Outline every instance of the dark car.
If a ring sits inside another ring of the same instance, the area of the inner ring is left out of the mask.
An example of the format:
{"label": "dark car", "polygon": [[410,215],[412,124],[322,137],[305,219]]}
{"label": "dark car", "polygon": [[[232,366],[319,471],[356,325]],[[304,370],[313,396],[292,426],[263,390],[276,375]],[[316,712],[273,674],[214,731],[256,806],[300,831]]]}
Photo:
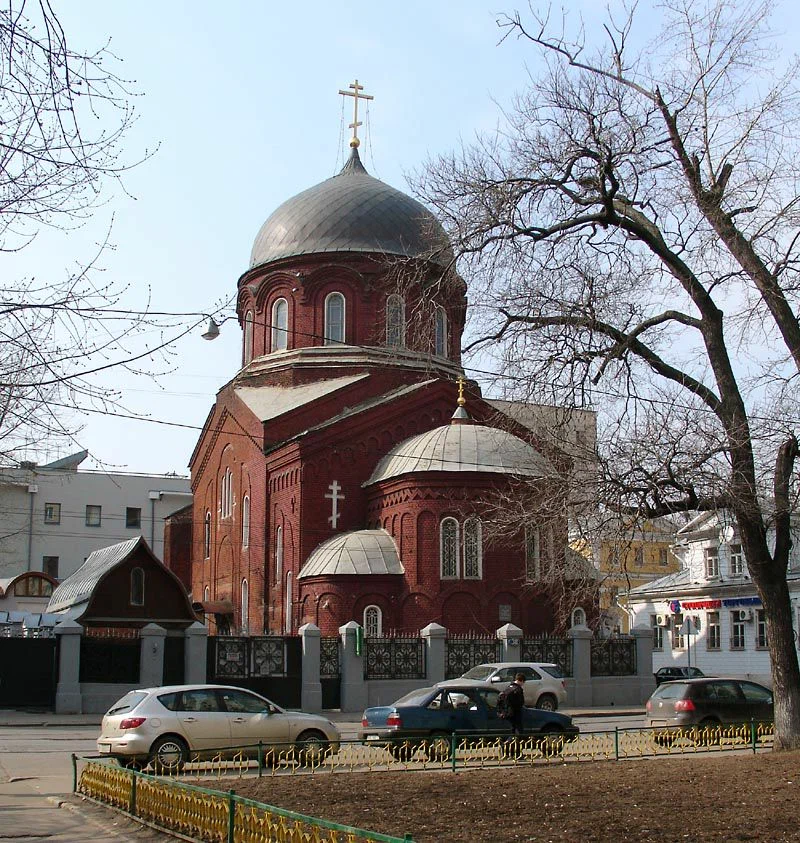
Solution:
{"label": "dark car", "polygon": [[665,682],[683,679],[700,678],[706,676],[700,669],[696,667],[676,666],[660,667],[654,674],[657,687]]}
{"label": "dark car", "polygon": [[761,722],[771,722],[773,718],[773,695],[769,689],[754,682],[730,678],[706,678],[669,681],[657,687],[646,704],[648,726],[654,727],[680,727],[680,731],[689,726],[697,726],[707,728],[753,720]]}
{"label": "dark car", "polygon": [[[460,737],[472,735],[508,735],[511,731],[511,723],[497,717],[497,700],[501,689],[490,687],[481,682],[455,684],[449,681],[446,686],[424,687],[407,694],[391,705],[368,708],[364,711],[359,738],[366,743],[383,745],[397,758],[408,758],[421,747],[430,759],[443,760],[449,758],[451,751],[451,734]],[[571,741],[577,738],[579,730],[570,717],[556,712],[523,707],[523,727],[525,734],[541,736],[542,740],[535,743],[543,749],[561,747],[564,741]]]}

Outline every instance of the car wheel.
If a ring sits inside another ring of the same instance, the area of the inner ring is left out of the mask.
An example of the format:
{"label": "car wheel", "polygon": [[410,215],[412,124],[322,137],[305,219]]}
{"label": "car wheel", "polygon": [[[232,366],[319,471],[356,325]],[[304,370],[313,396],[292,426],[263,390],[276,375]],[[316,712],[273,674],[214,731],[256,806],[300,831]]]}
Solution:
{"label": "car wheel", "polygon": [[444,762],[449,760],[451,756],[451,743],[450,734],[442,733],[432,735],[424,744],[424,749],[426,757],[429,761]]}
{"label": "car wheel", "polygon": [[151,746],[149,761],[156,773],[179,773],[189,758],[189,748],[184,740],[176,736],[169,735],[160,738]]}
{"label": "car wheel", "polygon": [[551,730],[543,734],[537,743],[537,747],[544,757],[548,758],[563,754],[563,750],[565,741],[563,733],[559,730],[555,729]]}
{"label": "car wheel", "polygon": [[331,751],[328,739],[322,732],[315,730],[308,730],[301,733],[298,737],[295,743],[295,749],[299,763],[305,766],[315,767],[320,765],[330,753]]}
{"label": "car wheel", "polygon": [[547,711],[556,711],[558,707],[557,698],[551,694],[542,694],[536,702],[536,708]]}
{"label": "car wheel", "polygon": [[695,746],[705,746],[716,745],[720,743],[721,735],[721,722],[713,718],[707,718],[690,732],[690,737]]}

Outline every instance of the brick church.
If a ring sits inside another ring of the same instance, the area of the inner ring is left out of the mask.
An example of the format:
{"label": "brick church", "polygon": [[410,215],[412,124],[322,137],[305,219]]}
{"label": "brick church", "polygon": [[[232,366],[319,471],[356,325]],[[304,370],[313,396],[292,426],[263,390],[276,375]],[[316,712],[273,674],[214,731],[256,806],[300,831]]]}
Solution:
{"label": "brick church", "polygon": [[497,534],[485,522],[487,502],[523,478],[528,489],[551,501],[563,497],[558,454],[536,442],[533,431],[498,410],[502,403],[483,400],[475,383],[464,382],[459,348],[467,309],[466,286],[454,270],[445,233],[432,214],[414,199],[369,175],[360,160],[355,126],[349,159],[339,174],[285,201],[263,224],[254,242],[249,267],[238,280],[237,314],[242,333],[242,367],[218,393],[190,461],[195,529],[191,567],[191,591],[220,633],[292,633],[312,621],[328,636],[351,619],[363,625],[368,636],[394,631],[414,632],[434,621],[457,633],[489,633],[509,621],[530,634],[549,631],[563,624],[544,571],[566,545],[566,517]]}

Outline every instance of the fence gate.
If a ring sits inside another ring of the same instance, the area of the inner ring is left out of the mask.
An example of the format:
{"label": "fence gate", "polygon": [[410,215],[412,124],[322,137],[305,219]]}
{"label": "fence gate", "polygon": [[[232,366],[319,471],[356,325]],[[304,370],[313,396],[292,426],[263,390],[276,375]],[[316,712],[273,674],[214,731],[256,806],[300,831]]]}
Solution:
{"label": "fence gate", "polygon": [[0,637],[0,707],[21,707],[54,708],[57,679],[57,660],[58,646],[55,638]]}
{"label": "fence gate", "polygon": [[287,708],[301,708],[302,667],[302,643],[299,636],[215,636],[208,639],[207,675],[210,682],[240,687],[252,690]]}
{"label": "fence gate", "polygon": [[338,709],[341,705],[340,645],[340,637],[322,637],[320,643],[320,676],[322,696],[322,709]]}

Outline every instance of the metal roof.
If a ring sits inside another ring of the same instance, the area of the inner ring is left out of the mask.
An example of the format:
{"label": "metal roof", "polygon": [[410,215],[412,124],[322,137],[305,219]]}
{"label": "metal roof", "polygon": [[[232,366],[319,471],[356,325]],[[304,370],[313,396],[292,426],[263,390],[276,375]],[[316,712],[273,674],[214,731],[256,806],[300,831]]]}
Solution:
{"label": "metal roof", "polygon": [[92,552],[81,567],[67,578],[54,590],[47,608],[47,612],[61,612],[77,604],[87,602],[95,586],[103,576],[127,558],[140,543],[146,543],[143,537],[139,537]]}
{"label": "metal roof", "polygon": [[298,579],[315,576],[332,575],[364,575],[403,574],[404,570],[393,538],[383,529],[362,530],[340,534],[318,546],[309,556],[301,570]]}
{"label": "metal roof", "polygon": [[407,439],[392,448],[380,461],[365,486],[404,474],[419,472],[474,472],[507,474],[537,477],[555,476],[555,472],[549,460],[521,439],[501,429],[475,424],[448,424]]}
{"label": "metal roof", "polygon": [[292,197],[276,209],[265,222],[257,235],[252,249],[250,263],[251,268],[282,258],[308,254],[335,252],[368,252],[410,257],[426,257],[445,265],[452,257],[448,239],[440,223],[428,209],[412,198],[368,174],[354,148],[349,159],[340,173]]}

